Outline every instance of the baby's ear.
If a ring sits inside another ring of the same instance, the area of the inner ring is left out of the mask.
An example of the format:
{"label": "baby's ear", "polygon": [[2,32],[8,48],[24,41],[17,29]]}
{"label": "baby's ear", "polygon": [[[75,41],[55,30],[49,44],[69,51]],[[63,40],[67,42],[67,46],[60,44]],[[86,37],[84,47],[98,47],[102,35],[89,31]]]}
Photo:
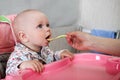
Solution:
{"label": "baby's ear", "polygon": [[18,37],[21,43],[22,42],[28,42],[29,41],[27,36],[23,31],[19,31],[18,36]]}

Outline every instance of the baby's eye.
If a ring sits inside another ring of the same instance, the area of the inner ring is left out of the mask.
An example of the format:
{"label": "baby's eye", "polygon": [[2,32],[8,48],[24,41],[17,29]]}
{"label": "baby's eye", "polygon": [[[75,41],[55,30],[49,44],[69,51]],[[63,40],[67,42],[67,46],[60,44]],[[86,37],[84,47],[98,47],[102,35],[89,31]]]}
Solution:
{"label": "baby's eye", "polygon": [[47,24],[45,25],[48,27],[51,25]]}
{"label": "baby's eye", "polygon": [[38,28],[42,28],[42,24],[40,24],[39,23]]}

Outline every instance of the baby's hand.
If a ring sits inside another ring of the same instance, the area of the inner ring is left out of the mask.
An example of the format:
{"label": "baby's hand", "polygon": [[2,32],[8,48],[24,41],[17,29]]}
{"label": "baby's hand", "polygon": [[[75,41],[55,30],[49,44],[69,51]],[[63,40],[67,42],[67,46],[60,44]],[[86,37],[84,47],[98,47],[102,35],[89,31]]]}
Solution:
{"label": "baby's hand", "polygon": [[22,62],[19,66],[19,67],[21,70],[25,69],[30,68],[34,71],[38,72],[42,72],[44,67],[42,63],[43,62],[38,61],[40,60],[34,59],[36,60],[31,60]]}
{"label": "baby's hand", "polygon": [[70,51],[66,50],[64,50],[61,54],[61,58],[64,59],[62,58],[68,57],[72,60],[73,59],[73,55]]}

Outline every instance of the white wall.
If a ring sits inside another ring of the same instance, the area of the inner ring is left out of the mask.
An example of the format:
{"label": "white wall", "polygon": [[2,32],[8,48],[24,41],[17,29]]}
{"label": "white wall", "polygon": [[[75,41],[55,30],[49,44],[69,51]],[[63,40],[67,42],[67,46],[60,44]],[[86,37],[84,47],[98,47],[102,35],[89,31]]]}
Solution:
{"label": "white wall", "polygon": [[57,27],[66,25],[77,24],[77,25],[79,24],[83,26],[83,27],[90,28],[96,28],[110,30],[114,31],[118,29],[120,29],[120,0],[28,0],[30,1],[22,0],[0,0],[0,14],[12,14],[17,13],[25,9],[33,8],[41,10],[48,16],[51,26],[52,27]]}
{"label": "white wall", "polygon": [[87,28],[91,28],[91,29],[95,28],[108,30],[117,31],[115,30],[120,29],[120,0],[80,0],[80,6],[79,4],[80,11],[81,13],[79,17],[77,25],[78,24],[79,24]]}
{"label": "white wall", "polygon": [[20,12],[26,9],[37,9],[42,11],[47,15],[50,22],[51,27],[57,27],[61,26],[70,25],[76,23],[79,13],[79,0],[0,0],[0,15],[4,15],[15,14]]}

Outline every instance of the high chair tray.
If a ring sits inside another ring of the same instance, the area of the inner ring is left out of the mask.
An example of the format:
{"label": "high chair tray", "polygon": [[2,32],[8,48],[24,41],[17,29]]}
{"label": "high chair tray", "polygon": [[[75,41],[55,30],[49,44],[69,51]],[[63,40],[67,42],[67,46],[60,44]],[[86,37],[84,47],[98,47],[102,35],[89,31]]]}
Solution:
{"label": "high chair tray", "polygon": [[66,58],[49,64],[45,65],[45,68],[43,72],[42,73],[38,73],[31,70],[30,69],[26,70],[20,72],[18,76],[16,73],[16,76],[6,76],[6,79],[4,80],[120,80],[120,59],[119,57],[115,57],[106,55],[91,53],[82,53],[78,54],[80,53],[76,54],[75,53],[74,59],[71,61],[70,59]]}

